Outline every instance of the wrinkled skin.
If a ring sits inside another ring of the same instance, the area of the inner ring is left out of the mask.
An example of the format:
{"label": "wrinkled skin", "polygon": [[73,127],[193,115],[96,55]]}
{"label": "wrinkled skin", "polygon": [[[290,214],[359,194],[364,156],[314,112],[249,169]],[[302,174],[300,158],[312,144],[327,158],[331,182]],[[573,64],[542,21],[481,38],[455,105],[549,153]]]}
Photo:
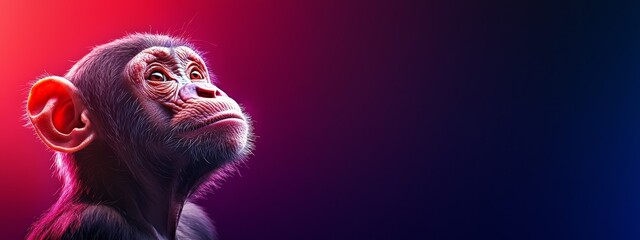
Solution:
{"label": "wrinkled skin", "polygon": [[[138,98],[143,100],[148,111],[158,112],[161,117],[165,109],[172,117],[168,122],[165,118],[153,121],[165,123],[170,122],[169,128],[179,136],[188,139],[197,138],[209,134],[206,138],[215,139],[226,142],[225,148],[234,151],[239,151],[246,147],[248,135],[248,128],[246,119],[239,105],[221,90],[212,84],[208,71],[201,57],[194,51],[187,47],[180,46],[175,48],[153,47],[144,50],[133,58],[127,67],[129,69],[128,74]],[[225,139],[217,139],[221,134]]]}

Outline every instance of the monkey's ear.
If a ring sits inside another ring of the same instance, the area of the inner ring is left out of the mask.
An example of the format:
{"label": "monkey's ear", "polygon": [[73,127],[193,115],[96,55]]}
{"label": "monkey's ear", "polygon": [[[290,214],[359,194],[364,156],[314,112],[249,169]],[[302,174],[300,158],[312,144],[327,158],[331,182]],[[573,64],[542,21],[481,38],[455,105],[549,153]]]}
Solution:
{"label": "monkey's ear", "polygon": [[30,92],[27,103],[27,114],[41,140],[50,148],[54,150],[69,153],[75,152],[85,147],[95,139],[95,132],[88,117],[88,112],[79,96],[80,92],[71,82],[66,79],[61,77],[52,76],[41,79],[34,84]]}

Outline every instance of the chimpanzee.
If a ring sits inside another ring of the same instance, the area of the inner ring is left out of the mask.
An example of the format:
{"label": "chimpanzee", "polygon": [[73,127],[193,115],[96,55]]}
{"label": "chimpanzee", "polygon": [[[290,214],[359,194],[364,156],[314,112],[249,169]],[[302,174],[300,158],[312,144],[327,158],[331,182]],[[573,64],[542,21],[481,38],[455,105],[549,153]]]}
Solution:
{"label": "chimpanzee", "polygon": [[190,201],[217,178],[228,173],[251,152],[253,145],[250,120],[239,104],[216,86],[215,76],[210,72],[198,51],[184,39],[163,35],[137,33],[96,47],[72,67],[64,77],[48,76],[38,80],[32,87],[27,101],[26,114],[41,141],[54,151],[54,157],[57,171],[63,182],[60,198],[30,229],[27,239],[216,239],[216,234],[211,222],[203,210]]}

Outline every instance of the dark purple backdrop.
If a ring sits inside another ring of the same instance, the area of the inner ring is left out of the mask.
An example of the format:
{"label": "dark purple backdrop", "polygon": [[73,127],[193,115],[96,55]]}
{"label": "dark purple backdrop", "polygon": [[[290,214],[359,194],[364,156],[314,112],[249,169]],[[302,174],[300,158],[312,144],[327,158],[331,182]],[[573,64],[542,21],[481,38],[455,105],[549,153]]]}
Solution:
{"label": "dark purple backdrop", "polygon": [[449,1],[226,1],[79,3],[25,3],[0,3],[0,67],[4,75],[0,96],[4,113],[0,120],[1,182],[0,229],[7,239],[21,239],[29,225],[54,201],[59,183],[51,174],[49,154],[21,118],[29,82],[46,72],[60,76],[92,47],[137,30],[188,35],[205,52],[225,91],[245,105],[255,121],[258,148],[239,175],[228,179],[215,193],[200,201],[212,216],[223,240],[251,239],[640,239],[640,106],[640,41],[640,6],[582,1],[572,3]]}

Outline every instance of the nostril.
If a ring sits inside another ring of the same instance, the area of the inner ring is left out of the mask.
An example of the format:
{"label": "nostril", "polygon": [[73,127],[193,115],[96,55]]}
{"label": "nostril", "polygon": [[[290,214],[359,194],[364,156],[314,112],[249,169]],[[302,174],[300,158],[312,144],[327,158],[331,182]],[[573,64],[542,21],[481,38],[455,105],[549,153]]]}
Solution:
{"label": "nostril", "polygon": [[221,96],[219,92],[220,91],[218,91],[214,89],[208,89],[197,87],[196,88],[196,92],[199,97],[208,98],[214,98],[217,96]]}
{"label": "nostril", "polygon": [[180,98],[184,101],[195,98],[214,98],[224,96],[226,96],[221,90],[214,86],[208,85],[199,85],[192,83],[190,83],[185,85],[180,89],[178,94]]}

